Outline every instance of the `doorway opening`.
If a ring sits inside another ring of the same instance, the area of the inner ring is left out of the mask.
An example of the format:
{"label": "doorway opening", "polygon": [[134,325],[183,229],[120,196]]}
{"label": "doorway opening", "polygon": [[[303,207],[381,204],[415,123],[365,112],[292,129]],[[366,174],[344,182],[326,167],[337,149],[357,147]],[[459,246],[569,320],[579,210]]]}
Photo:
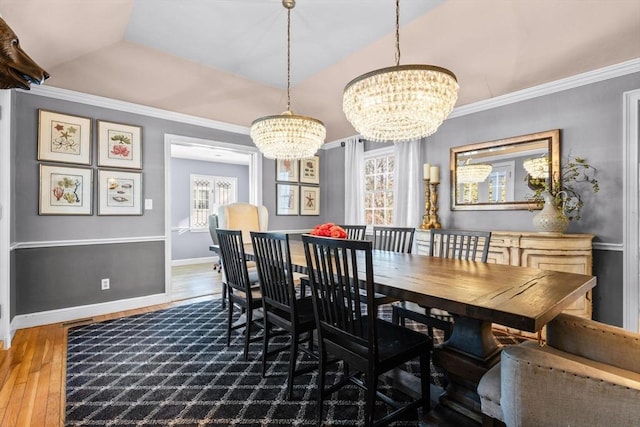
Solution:
{"label": "doorway opening", "polygon": [[222,274],[218,266],[218,255],[209,249],[212,241],[208,223],[209,214],[217,213],[217,206],[237,201],[261,205],[261,156],[255,147],[173,135],[165,135],[165,177],[166,199],[165,203],[166,231],[165,263],[166,269],[166,294],[173,301],[220,294],[222,287]]}

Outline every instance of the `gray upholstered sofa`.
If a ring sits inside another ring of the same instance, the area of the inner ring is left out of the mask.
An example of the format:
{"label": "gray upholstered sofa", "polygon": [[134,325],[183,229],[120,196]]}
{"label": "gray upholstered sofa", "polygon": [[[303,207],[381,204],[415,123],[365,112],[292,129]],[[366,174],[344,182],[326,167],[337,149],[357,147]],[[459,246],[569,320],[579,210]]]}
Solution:
{"label": "gray upholstered sofa", "polygon": [[640,334],[631,333],[620,328],[565,314],[561,314],[547,325],[547,345],[543,347],[532,341],[515,346],[506,346],[501,355],[501,361],[484,375],[478,386],[484,420],[484,425],[501,424],[498,420],[509,426],[640,426]]}

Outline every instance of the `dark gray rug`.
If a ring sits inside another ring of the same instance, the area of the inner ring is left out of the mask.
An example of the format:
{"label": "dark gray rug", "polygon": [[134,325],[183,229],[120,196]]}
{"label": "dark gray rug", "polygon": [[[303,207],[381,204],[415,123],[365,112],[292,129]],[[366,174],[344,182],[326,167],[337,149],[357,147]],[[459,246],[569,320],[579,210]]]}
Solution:
{"label": "dark gray rug", "polygon": [[[269,426],[274,425],[315,426],[316,390],[316,372],[296,377],[293,401],[285,400],[288,352],[284,352],[270,360],[267,378],[261,378],[260,354],[261,344],[252,344],[249,361],[242,361],[243,334],[235,333],[230,347],[226,347],[225,336],[226,313],[221,308],[218,300],[175,307],[165,310],[69,329],[68,340],[66,397],[66,426]],[[324,418],[326,426],[355,425],[364,417],[363,392],[354,386],[336,393],[325,404]],[[418,417],[415,413],[395,425],[416,425]],[[339,380],[342,366],[336,365],[327,384]],[[433,370],[432,382],[439,383],[442,377]],[[316,364],[313,360],[301,356],[301,364]],[[376,410],[382,415],[388,408],[380,403]]]}

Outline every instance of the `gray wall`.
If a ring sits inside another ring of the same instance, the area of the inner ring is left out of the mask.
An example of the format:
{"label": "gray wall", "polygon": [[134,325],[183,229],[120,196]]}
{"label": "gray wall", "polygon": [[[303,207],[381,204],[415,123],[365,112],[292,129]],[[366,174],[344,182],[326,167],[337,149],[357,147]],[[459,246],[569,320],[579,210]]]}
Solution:
{"label": "gray wall", "polygon": [[[16,314],[24,314],[63,307],[71,307],[164,293],[164,242],[142,242],[125,244],[72,246],[61,248],[41,248],[23,249],[16,251],[16,275],[20,286],[16,296]],[[110,290],[99,291],[101,278],[110,278]]]}
{"label": "gray wall", "polygon": [[195,174],[215,176],[234,177],[238,178],[238,202],[249,202],[249,166],[175,158],[171,158],[171,194],[172,260],[178,260],[202,258],[214,256],[209,250],[209,246],[212,242],[208,228],[206,232],[196,231],[189,231],[190,209],[190,175]]}
{"label": "gray wall", "polygon": [[[570,223],[569,232],[582,232],[596,234],[595,242],[622,243],[622,171],[623,167],[622,148],[622,93],[640,87],[640,73],[630,75],[605,81],[481,112],[447,120],[434,135],[428,138],[424,148],[428,162],[439,165],[446,170],[449,163],[449,148],[457,146],[554,129],[561,129],[561,151],[563,159],[568,155],[585,157],[596,169],[601,191],[596,194],[584,192],[585,206],[581,221]],[[443,226],[459,228],[499,225],[502,230],[532,230],[532,211],[492,211],[489,224],[481,219],[488,216],[474,211],[450,211],[449,206],[449,196],[446,192],[450,186],[450,176],[443,173],[441,187],[445,192],[441,197],[440,212]]]}

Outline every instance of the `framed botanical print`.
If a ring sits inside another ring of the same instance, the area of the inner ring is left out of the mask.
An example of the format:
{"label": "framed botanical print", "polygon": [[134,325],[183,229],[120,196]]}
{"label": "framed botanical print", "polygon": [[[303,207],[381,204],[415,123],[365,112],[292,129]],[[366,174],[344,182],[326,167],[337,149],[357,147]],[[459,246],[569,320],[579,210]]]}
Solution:
{"label": "framed botanical print", "polygon": [[90,118],[83,117],[59,113],[40,109],[39,114],[38,137],[38,152],[37,156],[38,160],[86,165],[91,165],[92,161],[91,148],[92,134]]}
{"label": "framed botanical print", "polygon": [[300,186],[300,215],[319,215],[320,193],[320,188],[311,186]]}
{"label": "framed botanical print", "polygon": [[89,168],[69,167],[65,167],[46,165],[40,164],[39,215],[92,215],[92,200],[93,170]]}
{"label": "framed botanical print", "polygon": [[298,215],[299,211],[299,185],[281,184],[276,184],[276,215]]}
{"label": "framed botanical print", "polygon": [[300,160],[300,183],[318,184],[320,183],[319,172],[319,156],[314,156],[309,158],[303,159]]}
{"label": "framed botanical print", "polygon": [[98,121],[98,166],[103,166],[132,169],[142,169],[142,128],[138,126],[114,123],[105,121]]}
{"label": "framed botanical print", "polygon": [[98,170],[98,215],[142,215],[142,172],[134,172],[107,170]]}
{"label": "framed botanical print", "polygon": [[298,160],[288,159],[277,159],[276,162],[276,181],[294,182],[298,182],[299,176]]}

